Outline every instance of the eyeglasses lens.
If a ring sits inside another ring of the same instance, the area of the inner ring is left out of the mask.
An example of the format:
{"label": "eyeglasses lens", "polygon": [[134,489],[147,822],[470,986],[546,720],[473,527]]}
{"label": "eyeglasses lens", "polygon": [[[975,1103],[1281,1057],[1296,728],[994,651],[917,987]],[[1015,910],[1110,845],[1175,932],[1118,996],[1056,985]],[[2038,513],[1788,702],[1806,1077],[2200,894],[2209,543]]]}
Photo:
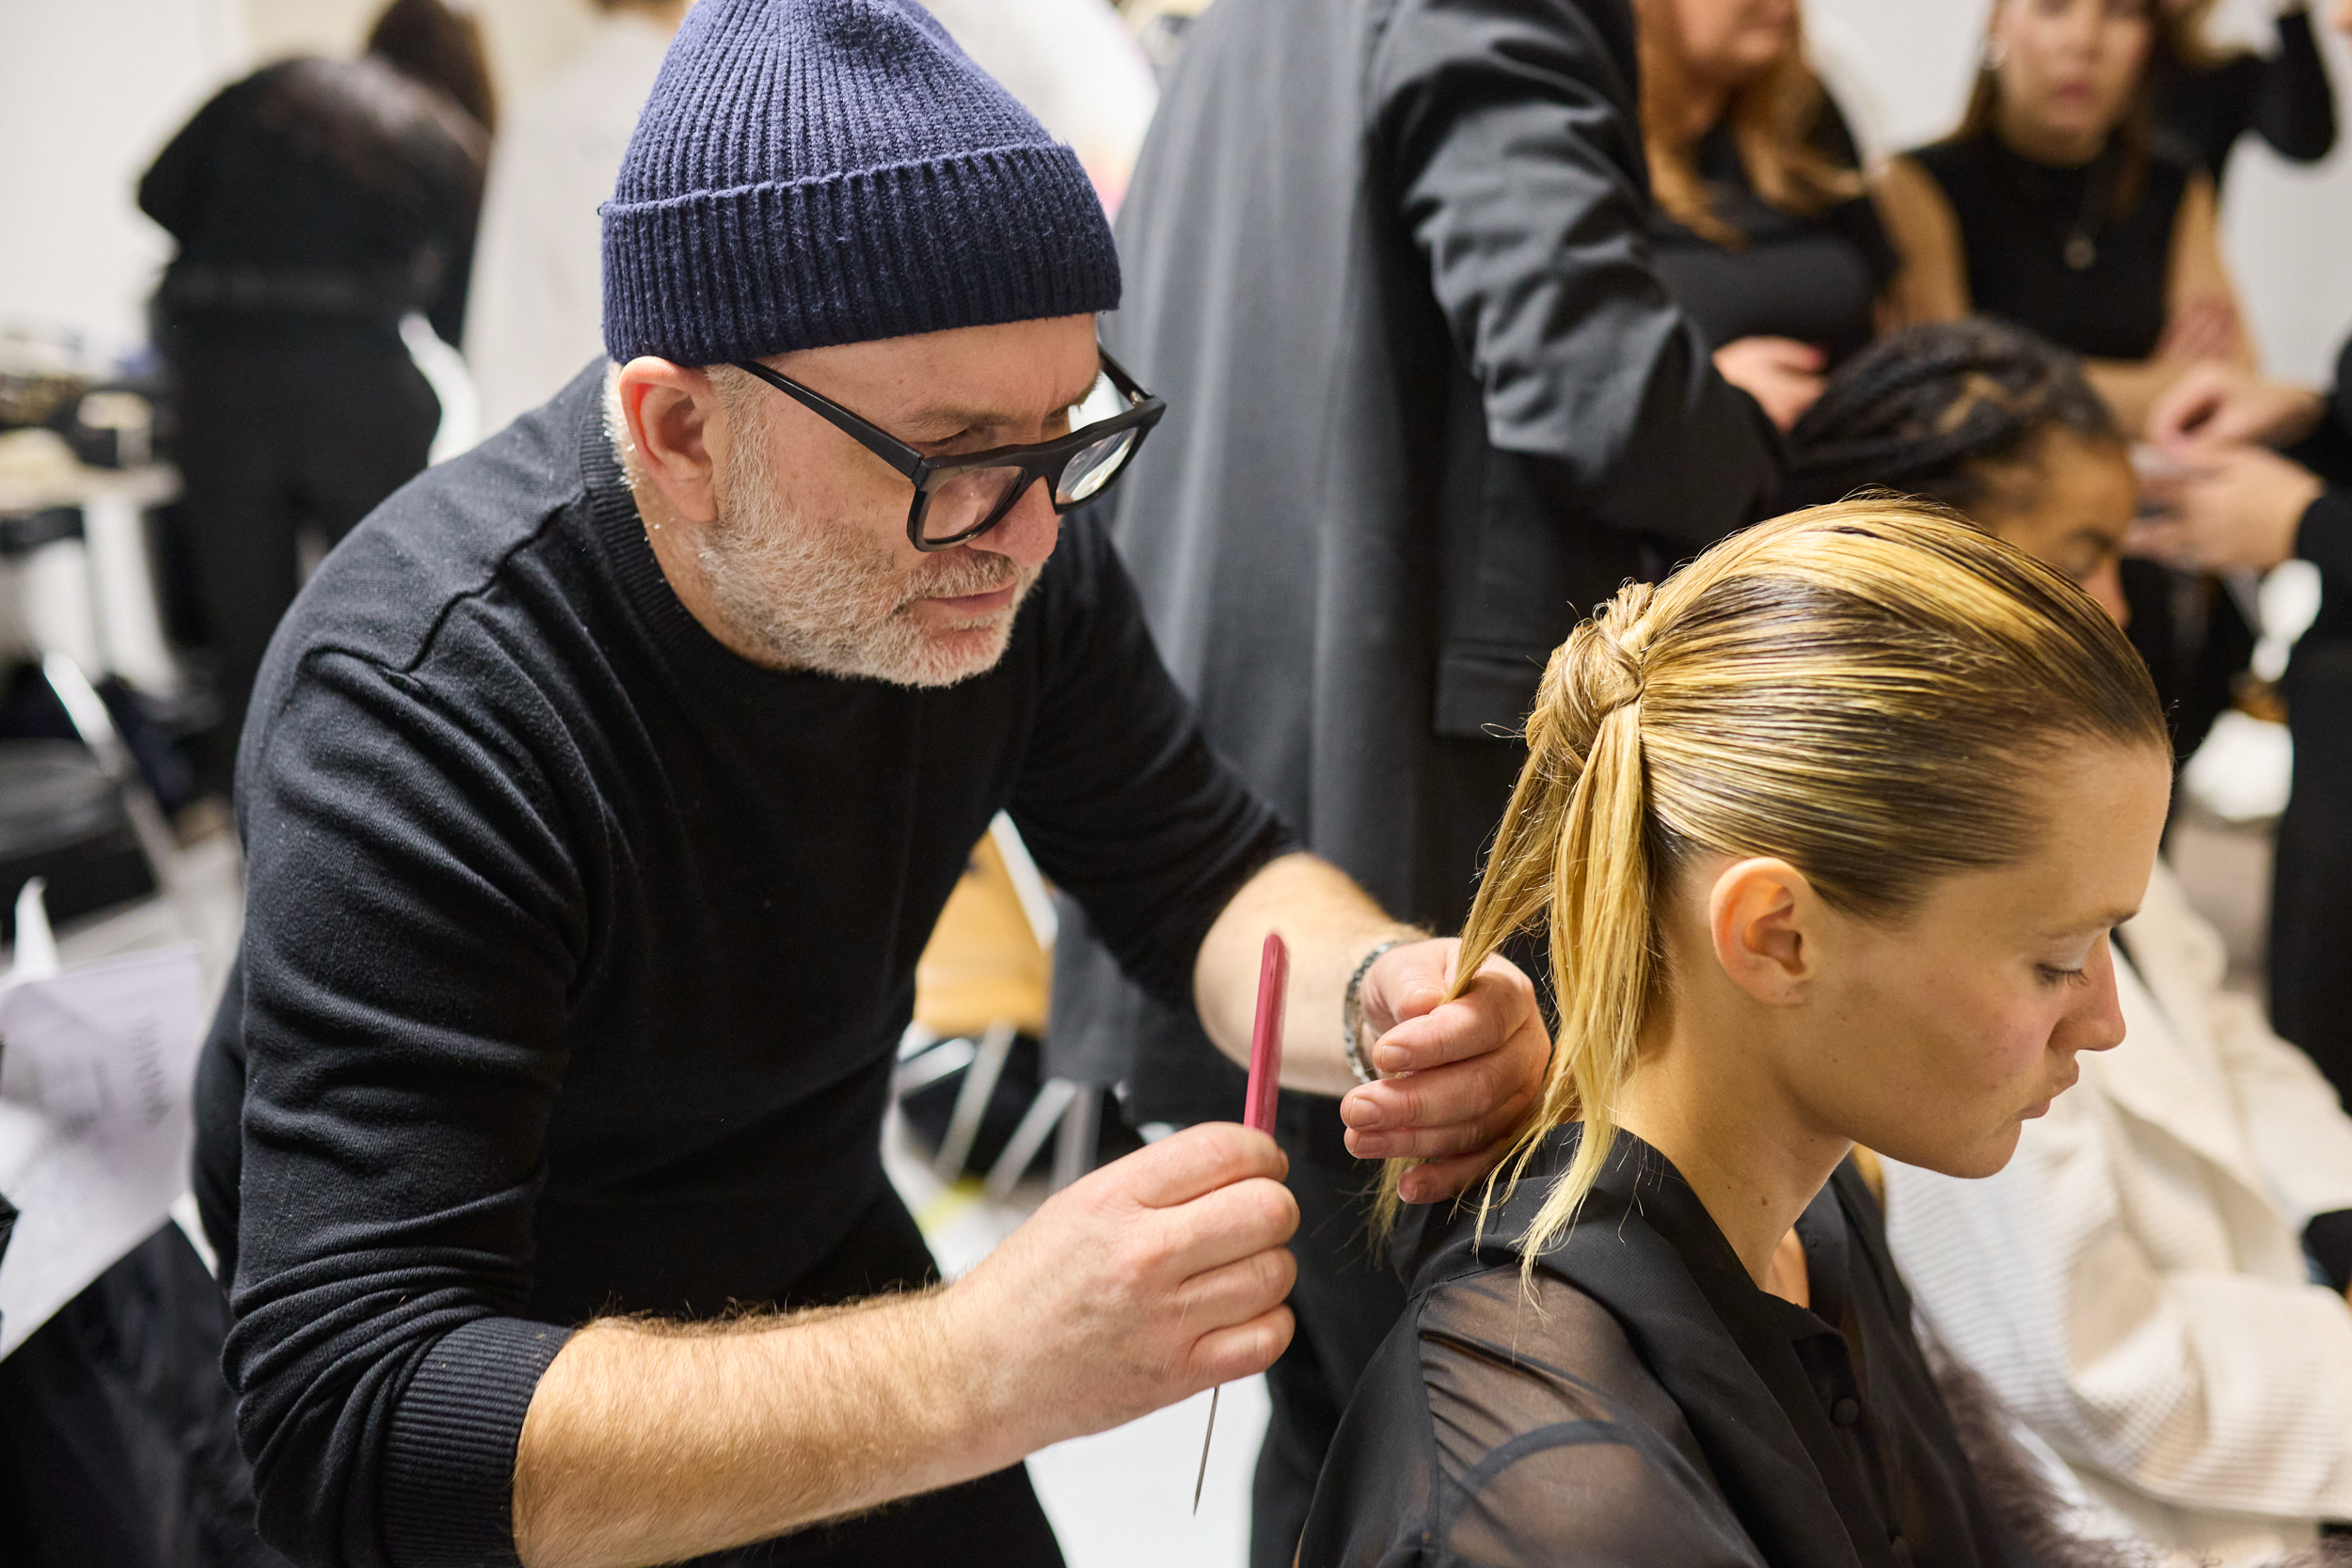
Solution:
{"label": "eyeglasses lens", "polygon": [[927,541],[946,541],[981,526],[1023,480],[1024,470],[1016,466],[976,469],[953,475],[930,494],[921,519],[922,533]]}
{"label": "eyeglasses lens", "polygon": [[1080,451],[1068,462],[1057,487],[1057,501],[1064,506],[1077,504],[1099,493],[1117,474],[1136,445],[1136,434],[1133,429],[1117,433]]}

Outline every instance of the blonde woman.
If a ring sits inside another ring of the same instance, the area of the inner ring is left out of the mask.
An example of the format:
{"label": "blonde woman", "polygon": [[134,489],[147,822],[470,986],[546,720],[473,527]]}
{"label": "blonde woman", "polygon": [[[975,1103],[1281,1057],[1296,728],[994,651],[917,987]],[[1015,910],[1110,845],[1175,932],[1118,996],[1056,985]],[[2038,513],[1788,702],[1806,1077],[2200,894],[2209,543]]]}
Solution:
{"label": "blonde woman", "polygon": [[[2016,1155],[1996,1178],[1975,1182],[1885,1161],[1889,1246],[1941,1342],[1976,1370],[2117,1526],[2189,1561],[2240,1564],[2313,1546],[2321,1519],[2352,1517],[2352,1318],[2342,1291],[2352,1283],[2352,1121],[2309,1058],[2270,1030],[2251,998],[2223,990],[2223,946],[2160,861],[2138,916],[2117,931],[2117,981],[2126,1048],[2085,1062],[2081,1085],[2023,1132]],[[2127,451],[2067,356],[2014,329],[1978,321],[1916,326],[1882,341],[1839,374],[1791,436],[1796,487],[1808,494],[1877,484],[1934,497],[2068,577],[2120,615],[2114,561],[2134,520],[2137,491]],[[2332,1281],[2315,1286],[2305,1268],[2307,1247]]]}
{"label": "blonde woman", "polygon": [[2135,911],[2150,880],[2170,769],[2161,715],[2140,664],[2099,606],[2052,571],[1961,523],[1905,503],[1864,501],[1798,513],[1724,542],[1656,589],[1627,588],[1552,657],[1529,729],[1530,752],[1462,942],[1465,963],[1527,925],[1548,923],[1562,1023],[1542,1104],[1482,1210],[1427,1221],[1412,1303],[1364,1376],[1326,1467],[1299,1557],[1304,1564],[1988,1564],[2007,1560],[1997,1526],[1931,1379],[1868,1192],[1846,1158],[1856,1142],[1953,1175],[1990,1175],[2076,1073],[2076,1056],[2122,1037],[2107,930]]}
{"label": "blonde woman", "polygon": [[1643,136],[1656,201],[1648,221],[1652,260],[1662,281],[1708,341],[1718,372],[1755,397],[1777,426],[1786,431],[1821,388],[1823,374],[1870,341],[1897,261],[1864,186],[1851,134],[1804,57],[1797,0],[1638,0]]}
{"label": "blonde woman", "polygon": [[1981,311],[2020,324],[2085,357],[2087,373],[2128,434],[2139,433],[2156,398],[2192,364],[2207,359],[2251,366],[2252,350],[2219,245],[2214,182],[2190,153],[2153,133],[2155,77],[2184,56],[2182,22],[2151,0],[1994,0],[1975,89],[1960,129],[1947,139],[1890,161],[1878,185],[1882,210],[1903,265],[1895,288],[1904,320],[1944,320]]}

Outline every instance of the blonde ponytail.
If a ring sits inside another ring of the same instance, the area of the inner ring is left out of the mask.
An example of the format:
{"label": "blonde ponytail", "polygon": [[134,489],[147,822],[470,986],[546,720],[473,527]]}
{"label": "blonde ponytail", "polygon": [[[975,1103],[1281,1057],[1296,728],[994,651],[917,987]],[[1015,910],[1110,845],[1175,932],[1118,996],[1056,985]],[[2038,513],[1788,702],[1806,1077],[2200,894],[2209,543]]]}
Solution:
{"label": "blonde ponytail", "polygon": [[[1641,1034],[1664,984],[1656,907],[1689,857],[1712,852],[1775,856],[1799,868],[1832,906],[1867,918],[1899,916],[1937,876],[2006,863],[2031,852],[2040,822],[2021,772],[2069,737],[2165,751],[2168,732],[2145,668],[2106,615],[2074,584],[1936,507],[1883,498],[1822,507],[1761,525],[1717,546],[1658,588],[1630,584],[1578,628],[1549,660],[1525,733],[1529,750],[1461,939],[1451,995],[1461,996],[1487,957],[1539,921],[1546,926],[1559,1023],[1543,1094],[1485,1191],[1481,1222],[1507,1198],[1552,1128],[1581,1119],[1580,1146],[1520,1243],[1524,1271],[1572,1225],[1615,1143],[1615,1104],[1638,1060]],[[1375,1206],[1375,1233],[1385,1236],[1398,1210],[1393,1161]]]}

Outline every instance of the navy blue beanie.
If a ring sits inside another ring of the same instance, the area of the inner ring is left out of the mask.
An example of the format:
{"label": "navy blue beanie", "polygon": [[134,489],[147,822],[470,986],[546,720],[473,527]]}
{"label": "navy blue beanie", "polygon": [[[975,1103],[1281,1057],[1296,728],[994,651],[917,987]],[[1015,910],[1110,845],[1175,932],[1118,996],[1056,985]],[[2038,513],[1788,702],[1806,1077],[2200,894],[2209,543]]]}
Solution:
{"label": "navy blue beanie", "polygon": [[1120,300],[1120,267],[1106,219],[1077,157],[965,55],[916,0],[703,0],[689,11],[638,123],[603,219],[603,336],[614,361],[648,354],[692,366],[934,330],[1108,310]]}

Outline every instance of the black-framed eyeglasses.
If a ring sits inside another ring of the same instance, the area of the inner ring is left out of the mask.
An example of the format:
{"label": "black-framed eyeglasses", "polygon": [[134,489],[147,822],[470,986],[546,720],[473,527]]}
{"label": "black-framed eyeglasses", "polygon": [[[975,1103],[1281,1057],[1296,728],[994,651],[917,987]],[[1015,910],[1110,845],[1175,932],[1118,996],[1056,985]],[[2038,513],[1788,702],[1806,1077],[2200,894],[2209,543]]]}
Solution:
{"label": "black-framed eyeglasses", "polygon": [[938,551],[970,541],[1000,523],[1034,483],[1046,481],[1057,515],[1102,495],[1136,452],[1145,436],[1166,411],[1164,401],[1144,391],[1106,352],[1100,352],[1101,372],[1086,398],[1070,409],[1071,432],[1054,440],[943,457],[930,457],[820,394],[755,361],[736,361],[736,366],[786,393],[862,444],[913,483],[915,492],[908,516],[908,539],[918,550]]}

